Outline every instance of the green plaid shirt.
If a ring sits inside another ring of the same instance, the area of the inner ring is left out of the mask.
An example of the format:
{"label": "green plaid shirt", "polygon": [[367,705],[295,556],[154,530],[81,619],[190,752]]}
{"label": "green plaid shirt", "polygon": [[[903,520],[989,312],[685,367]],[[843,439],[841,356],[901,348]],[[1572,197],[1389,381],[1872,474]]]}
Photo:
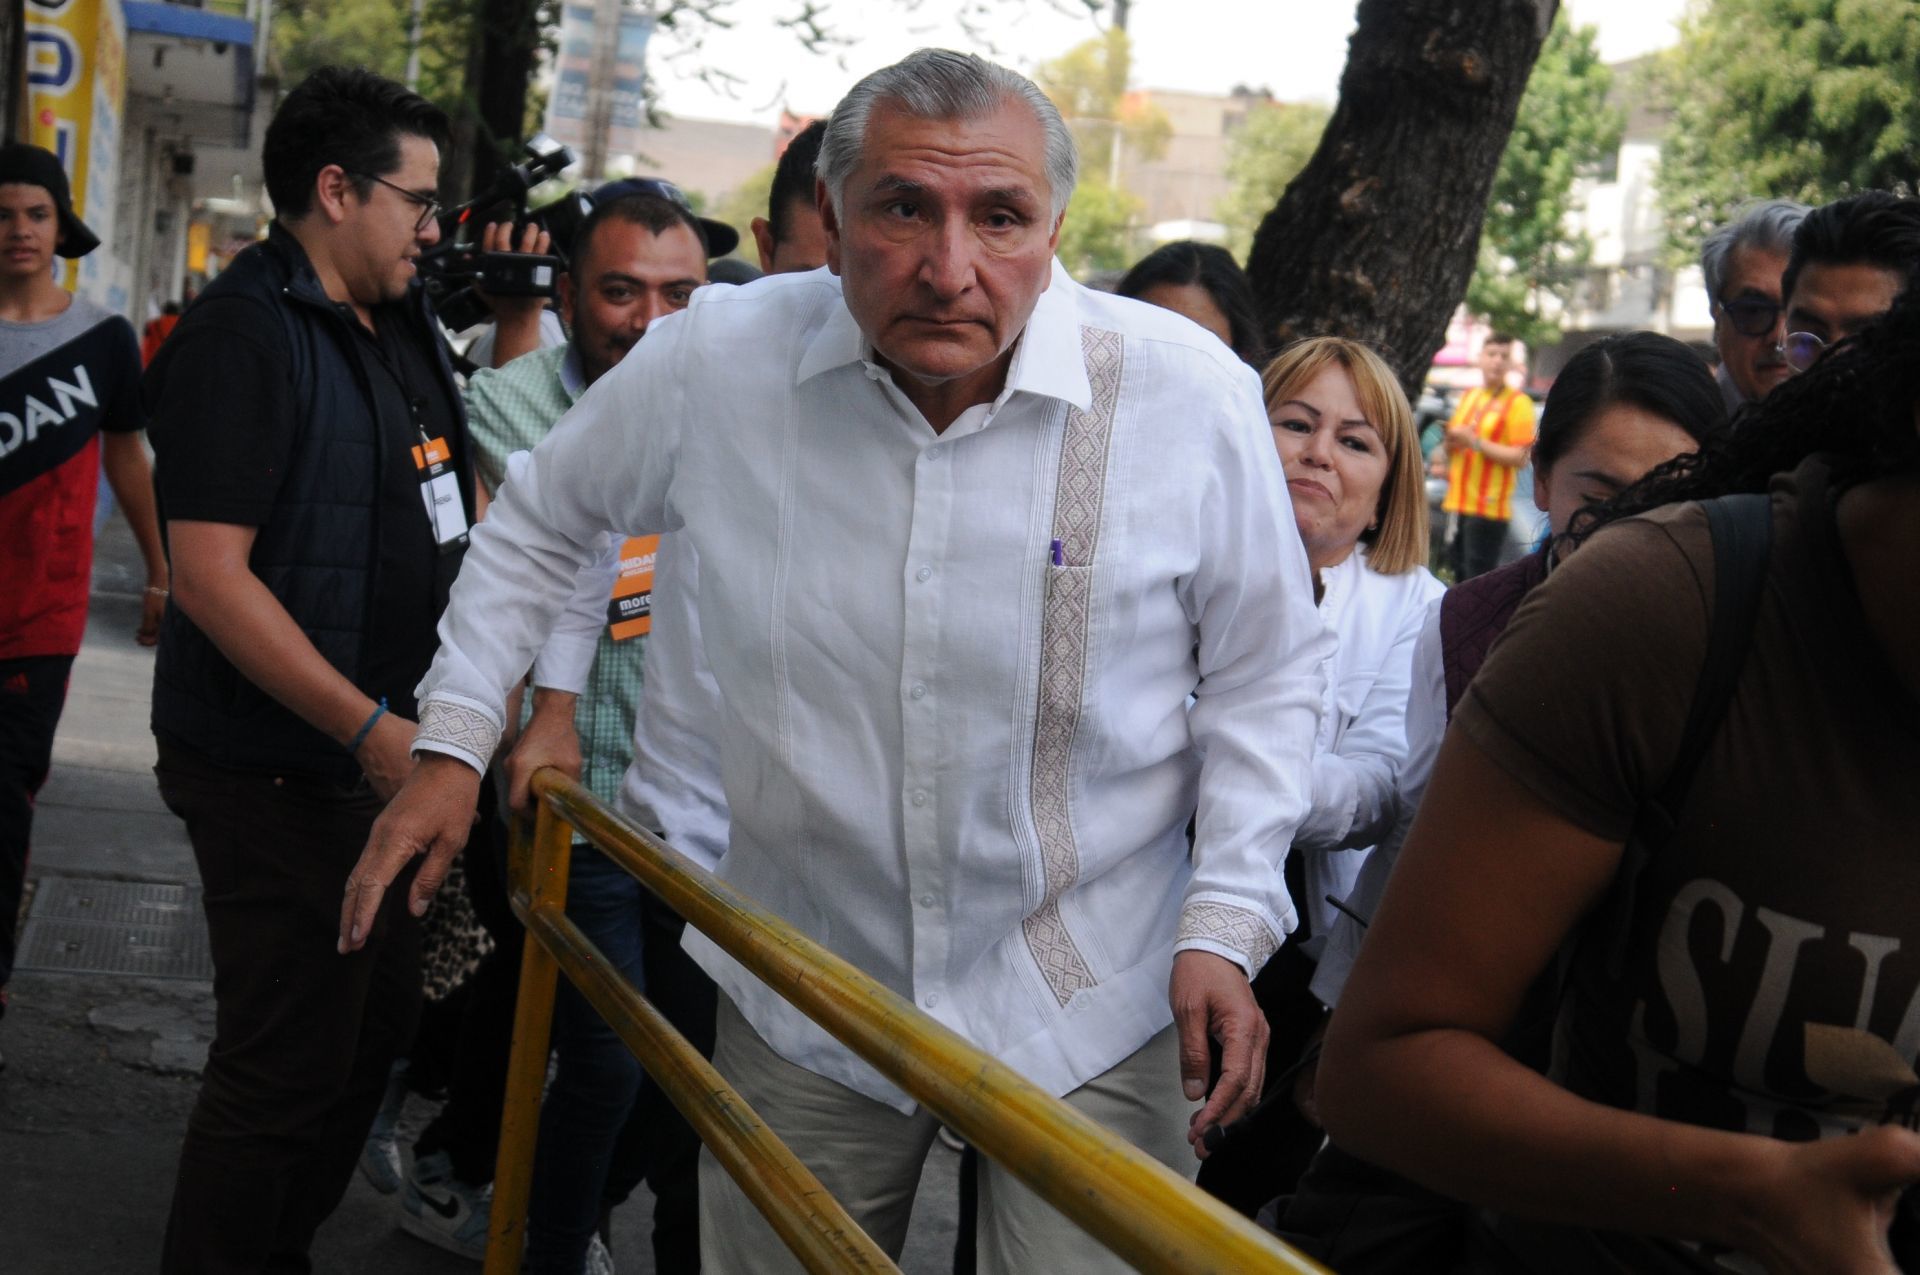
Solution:
{"label": "green plaid shirt", "polygon": [[[508,455],[533,448],[587,388],[568,345],[537,350],[513,360],[503,367],[478,371],[470,381],[466,396],[469,435],[479,476],[492,496],[504,479]],[[579,699],[575,719],[583,756],[584,782],[603,801],[613,805],[631,758],[636,715],[641,696],[644,635],[615,643],[603,625],[589,679]]]}

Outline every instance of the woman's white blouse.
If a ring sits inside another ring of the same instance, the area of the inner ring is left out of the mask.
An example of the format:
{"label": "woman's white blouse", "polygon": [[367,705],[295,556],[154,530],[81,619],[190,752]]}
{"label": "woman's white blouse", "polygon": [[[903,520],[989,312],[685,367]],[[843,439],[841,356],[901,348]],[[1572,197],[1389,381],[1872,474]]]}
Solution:
{"label": "woman's white blouse", "polygon": [[1338,639],[1335,651],[1325,660],[1326,692],[1312,769],[1312,805],[1293,842],[1293,852],[1305,854],[1306,897],[1295,904],[1309,920],[1312,937],[1300,946],[1305,955],[1318,959],[1340,913],[1329,900],[1347,898],[1372,847],[1390,831],[1400,812],[1399,774],[1408,754],[1406,716],[1414,647],[1429,603],[1444,592],[1444,585],[1421,566],[1397,575],[1384,575],[1366,566],[1364,546],[1341,563],[1322,572],[1321,619]]}

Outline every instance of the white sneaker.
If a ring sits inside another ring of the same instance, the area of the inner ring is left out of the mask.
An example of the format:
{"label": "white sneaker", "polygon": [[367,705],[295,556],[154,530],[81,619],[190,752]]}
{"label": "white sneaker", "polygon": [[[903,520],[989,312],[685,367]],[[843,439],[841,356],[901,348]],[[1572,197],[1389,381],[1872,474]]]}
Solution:
{"label": "white sneaker", "polygon": [[477,1188],[452,1176],[450,1158],[441,1151],[418,1160],[407,1178],[401,1200],[400,1225],[408,1233],[448,1251],[480,1262],[485,1260],[490,1212],[491,1184]]}
{"label": "white sneaker", "polygon": [[407,1095],[406,1060],[398,1060],[393,1065],[382,1103],[370,1128],[358,1164],[363,1175],[378,1193],[390,1196],[399,1189],[404,1179],[404,1169],[398,1142],[398,1122]]}

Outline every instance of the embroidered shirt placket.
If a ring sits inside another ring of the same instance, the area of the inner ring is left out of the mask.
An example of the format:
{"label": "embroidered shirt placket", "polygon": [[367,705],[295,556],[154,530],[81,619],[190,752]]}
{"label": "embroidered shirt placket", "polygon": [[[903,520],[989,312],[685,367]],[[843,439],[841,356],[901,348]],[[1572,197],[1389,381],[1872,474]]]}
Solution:
{"label": "embroidered shirt placket", "polygon": [[1031,777],[1031,810],[1039,840],[1045,889],[1041,905],[1022,922],[1028,948],[1059,1003],[1066,1007],[1076,992],[1095,985],[1095,977],[1060,913],[1058,897],[1078,882],[1080,863],[1069,803],[1073,750],[1088,678],[1087,653],[1095,566],[1111,441],[1122,370],[1122,342],[1119,333],[1083,327],[1082,346],[1092,393],[1091,410],[1069,409],[1063,433],[1054,504],[1052,537],[1059,549],[1048,563],[1043,605],[1040,675]]}

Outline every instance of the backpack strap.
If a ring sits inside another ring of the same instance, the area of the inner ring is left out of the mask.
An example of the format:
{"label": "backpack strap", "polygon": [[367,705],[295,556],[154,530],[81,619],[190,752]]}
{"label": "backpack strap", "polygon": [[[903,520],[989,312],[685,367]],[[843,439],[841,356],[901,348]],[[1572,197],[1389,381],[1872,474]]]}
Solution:
{"label": "backpack strap", "polygon": [[1671,840],[1696,773],[1727,712],[1746,663],[1754,627],[1766,587],[1772,539],[1771,498],[1765,493],[1738,493],[1702,502],[1709,523],[1714,563],[1714,600],[1705,656],[1671,771],[1659,792],[1641,805],[1616,878],[1608,950],[1608,966],[1617,977],[1623,968],[1631,907],[1644,866]]}

